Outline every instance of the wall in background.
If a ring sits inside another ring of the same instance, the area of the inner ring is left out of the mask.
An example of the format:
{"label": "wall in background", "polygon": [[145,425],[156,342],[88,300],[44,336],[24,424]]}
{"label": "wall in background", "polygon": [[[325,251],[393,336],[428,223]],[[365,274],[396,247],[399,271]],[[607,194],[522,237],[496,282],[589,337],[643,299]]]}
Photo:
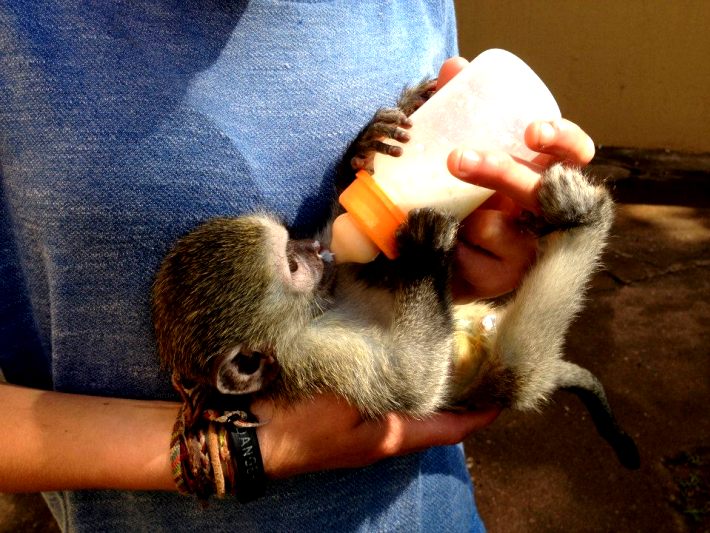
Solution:
{"label": "wall in background", "polygon": [[575,0],[456,0],[461,54],[470,59],[485,49],[497,47],[507,49],[525,60],[543,79],[556,97],[564,116],[578,123],[601,145],[699,152],[710,152],[710,2],[703,0],[599,0],[595,1]]}

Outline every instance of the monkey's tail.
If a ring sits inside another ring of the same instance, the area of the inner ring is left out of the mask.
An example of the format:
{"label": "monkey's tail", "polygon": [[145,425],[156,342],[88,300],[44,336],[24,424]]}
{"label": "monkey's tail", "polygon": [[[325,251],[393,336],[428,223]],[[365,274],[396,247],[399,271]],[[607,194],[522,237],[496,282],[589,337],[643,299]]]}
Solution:
{"label": "monkey's tail", "polygon": [[560,369],[558,376],[558,384],[561,389],[569,391],[579,397],[587,409],[598,432],[610,445],[615,452],[621,464],[628,469],[638,469],[640,465],[640,459],[637,447],[633,439],[619,425],[610,407],[603,387],[600,381],[589,371],[572,363],[565,361],[559,361]]}

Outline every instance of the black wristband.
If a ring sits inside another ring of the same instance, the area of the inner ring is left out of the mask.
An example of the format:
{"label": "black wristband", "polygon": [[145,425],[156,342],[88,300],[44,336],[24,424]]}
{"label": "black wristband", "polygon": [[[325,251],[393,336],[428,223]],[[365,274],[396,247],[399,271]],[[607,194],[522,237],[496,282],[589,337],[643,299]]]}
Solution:
{"label": "black wristband", "polygon": [[236,494],[237,498],[242,504],[256,499],[263,495],[265,491],[266,480],[256,431],[256,427],[234,427],[229,433],[232,445],[232,456],[236,471],[235,476]]}

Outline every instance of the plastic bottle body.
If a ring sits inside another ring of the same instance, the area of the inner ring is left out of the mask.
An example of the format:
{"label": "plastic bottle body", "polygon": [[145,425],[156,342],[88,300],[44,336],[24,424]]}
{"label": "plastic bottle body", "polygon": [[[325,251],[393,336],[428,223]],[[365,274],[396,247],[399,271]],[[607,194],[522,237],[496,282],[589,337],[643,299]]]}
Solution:
{"label": "plastic bottle body", "polygon": [[[410,140],[405,144],[389,141],[402,147],[402,155],[397,158],[377,153],[374,160],[374,182],[387,199],[405,214],[413,208],[427,206],[450,212],[461,221],[494,192],[456,179],[447,170],[447,158],[452,150],[459,147],[469,147],[476,150],[502,150],[520,159],[531,161],[537,154],[528,149],[524,141],[524,130],[534,120],[552,120],[560,117],[560,111],[551,93],[535,73],[521,60],[509,52],[493,49],[482,53],[434,95],[411,116]],[[363,227],[362,218],[341,196],[341,202],[351,215],[355,216],[355,226],[372,239],[371,229]],[[345,250],[351,236],[334,231],[332,248]],[[357,250],[353,249],[344,254],[351,260],[359,260]],[[391,251],[382,249],[391,257]]]}

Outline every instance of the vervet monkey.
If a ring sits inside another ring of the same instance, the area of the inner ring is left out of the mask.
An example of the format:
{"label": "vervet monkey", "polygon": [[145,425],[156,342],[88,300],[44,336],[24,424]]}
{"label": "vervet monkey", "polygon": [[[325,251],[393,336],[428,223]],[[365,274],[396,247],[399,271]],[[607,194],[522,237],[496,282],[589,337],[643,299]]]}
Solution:
{"label": "vervet monkey", "polygon": [[[440,409],[479,408],[494,405],[523,410],[539,409],[559,387],[577,393],[588,408],[597,427],[626,467],[637,468],[639,460],[634,441],[619,428],[610,410],[602,386],[590,372],[561,358],[566,330],[580,308],[588,280],[597,266],[613,217],[613,204],[605,188],[593,184],[577,169],[558,164],[543,172],[538,194],[541,216],[528,218],[527,227],[545,227],[547,233],[540,241],[539,257],[507,304],[499,307],[480,302],[457,306],[452,304],[450,280],[458,223],[452,216],[430,209],[412,210],[396,235],[399,256],[392,261],[381,257],[366,265],[346,264],[336,266],[323,244],[329,242],[329,226],[314,240],[292,240],[282,223],[266,213],[209,220],[178,241],[162,263],[153,288],[153,313],[158,349],[162,362],[181,378],[209,387],[220,393],[267,395],[285,403],[326,390],[342,395],[367,417],[377,417],[392,410],[423,418]],[[382,142],[387,136],[406,142],[407,115],[433,90],[431,81],[404,93],[398,109],[380,111],[350,147],[345,159],[357,168],[370,166],[373,152],[400,153]]]}

